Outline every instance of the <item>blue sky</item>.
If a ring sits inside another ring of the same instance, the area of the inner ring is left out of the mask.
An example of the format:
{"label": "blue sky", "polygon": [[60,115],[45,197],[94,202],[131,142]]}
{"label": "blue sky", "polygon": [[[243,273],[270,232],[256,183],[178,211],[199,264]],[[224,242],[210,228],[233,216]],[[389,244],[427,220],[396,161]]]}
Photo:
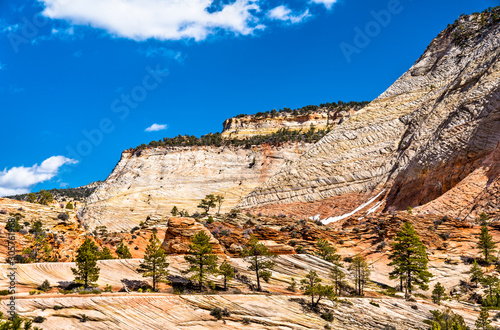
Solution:
{"label": "blue sky", "polygon": [[[380,94],[415,62],[435,36],[462,13],[472,13],[499,4],[498,0],[417,0],[337,0],[290,1],[254,0],[6,0],[0,2],[0,94],[2,153],[0,160],[0,195],[69,186],[74,187],[106,178],[120,158],[121,151],[150,141],[180,134],[200,135],[221,130],[224,119],[238,114],[342,100],[372,100]],[[360,39],[358,31],[364,31],[369,35]]]}

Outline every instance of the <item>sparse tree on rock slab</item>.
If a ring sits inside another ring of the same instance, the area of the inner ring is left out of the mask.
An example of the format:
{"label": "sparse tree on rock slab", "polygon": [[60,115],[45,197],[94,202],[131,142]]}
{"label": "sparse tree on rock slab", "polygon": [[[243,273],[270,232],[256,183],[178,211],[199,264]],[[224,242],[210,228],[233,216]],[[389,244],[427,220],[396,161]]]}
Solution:
{"label": "sparse tree on rock slab", "polygon": [[142,274],[143,277],[151,277],[153,281],[153,291],[156,291],[158,282],[166,281],[169,274],[168,268],[169,264],[167,261],[166,256],[163,249],[161,245],[161,241],[157,238],[156,233],[153,233],[149,240],[149,244],[147,245],[143,261],[141,262],[137,271]]}

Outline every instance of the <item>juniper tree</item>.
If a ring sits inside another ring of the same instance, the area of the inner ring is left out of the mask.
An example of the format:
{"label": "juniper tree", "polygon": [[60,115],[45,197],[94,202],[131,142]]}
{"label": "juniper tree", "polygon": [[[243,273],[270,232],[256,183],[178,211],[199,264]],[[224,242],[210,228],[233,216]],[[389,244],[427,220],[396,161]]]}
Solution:
{"label": "juniper tree", "polygon": [[482,253],[484,257],[484,261],[488,263],[495,260],[493,259],[495,259],[493,255],[496,251],[495,249],[496,245],[493,240],[492,236],[489,234],[488,227],[487,223],[483,223],[481,226],[481,230],[479,236],[479,241],[477,245],[477,247]]}
{"label": "juniper tree", "polygon": [[130,251],[127,245],[125,245],[123,240],[123,238],[118,246],[117,245],[116,251],[115,251],[120,259],[128,259],[132,258],[131,252]]}
{"label": "juniper tree", "polygon": [[231,264],[225,260],[224,260],[220,266],[219,267],[219,274],[223,276],[224,280],[224,290],[227,290],[227,282],[232,280],[235,274],[235,270],[233,266],[231,266]]}
{"label": "juniper tree", "polygon": [[98,255],[98,247],[90,238],[86,238],[82,245],[78,248],[75,262],[77,267],[71,269],[75,277],[75,282],[79,283],[83,283],[85,288],[89,288],[89,285],[94,285],[98,279],[100,270],[97,265]]}
{"label": "juniper tree", "polygon": [[140,264],[137,272],[141,273],[143,277],[151,277],[153,282],[153,291],[156,291],[156,284],[166,280],[169,274],[168,268],[169,264],[167,261],[166,256],[163,249],[161,245],[161,241],[157,237],[154,231],[149,240],[149,244],[147,245],[143,260]]}
{"label": "juniper tree", "polygon": [[405,296],[407,300],[410,296],[415,286],[423,290],[428,290],[428,285],[429,279],[433,276],[427,269],[428,259],[425,247],[411,223],[407,221],[403,225],[400,231],[397,232],[394,242],[392,244],[392,252],[389,257],[391,261],[388,265],[394,266],[394,270],[390,273],[390,279],[394,279],[399,278],[401,283],[404,282]]}
{"label": "juniper tree", "polygon": [[30,226],[29,233],[33,236],[28,236],[31,242],[30,246],[26,247],[23,251],[23,254],[29,255],[29,258],[35,262],[44,261],[49,261],[53,249],[48,239],[46,231],[43,229],[41,221],[37,220]]}
{"label": "juniper tree", "polygon": [[264,244],[260,243],[255,235],[251,235],[244,248],[241,253],[241,254],[250,265],[248,269],[255,272],[256,277],[257,281],[257,290],[261,291],[260,279],[263,278],[267,283],[270,278],[272,274],[271,270],[275,267],[275,262],[271,259],[277,256],[270,252]]}
{"label": "juniper tree", "polygon": [[210,241],[210,236],[205,231],[201,231],[196,233],[191,240],[188,251],[184,258],[190,265],[189,269],[184,272],[187,273],[194,273],[189,279],[199,282],[199,290],[202,291],[203,282],[207,279],[209,274],[217,274],[218,271],[217,266],[217,256],[211,252],[214,250]]}
{"label": "juniper tree", "polygon": [[357,294],[361,296],[364,294],[364,288],[366,284],[369,280],[370,271],[367,263],[364,257],[360,255],[356,255],[352,260],[351,264],[349,266],[349,270],[353,272],[353,274],[355,281],[355,286]]}
{"label": "juniper tree", "polygon": [[318,248],[318,252],[317,250],[315,254],[324,260],[330,262],[335,262],[340,260],[340,255],[336,254],[336,249],[334,246],[330,245],[328,241],[324,239],[318,239],[316,243],[316,247]]}
{"label": "juniper tree", "polygon": [[434,303],[440,305],[442,299],[446,298],[446,294],[445,289],[441,284],[440,282],[437,282],[432,292],[432,296],[431,296]]}

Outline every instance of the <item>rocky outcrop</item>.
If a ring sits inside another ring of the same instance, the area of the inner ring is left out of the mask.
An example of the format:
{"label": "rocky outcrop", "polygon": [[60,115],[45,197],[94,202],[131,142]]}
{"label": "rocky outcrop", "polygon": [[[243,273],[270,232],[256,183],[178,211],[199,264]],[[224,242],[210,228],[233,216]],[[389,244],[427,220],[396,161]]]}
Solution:
{"label": "rocky outcrop", "polygon": [[94,192],[88,199],[85,207],[80,214],[83,222],[90,230],[101,225],[107,226],[109,230],[129,230],[148,218],[153,219],[167,219],[173,206],[177,206],[179,210],[185,209],[191,213],[202,210],[196,207],[207,194],[222,194],[225,199],[222,205],[222,212],[229,211],[245,196],[257,186],[276,173],[278,169],[287,163],[298,158],[311,144],[300,142],[276,146],[262,145],[249,148],[239,147],[167,147],[150,148],[137,152],[125,151],[112,173]]}
{"label": "rocky outcrop", "polygon": [[[457,207],[453,213],[471,219],[484,210],[494,215],[499,209],[498,197],[494,197],[498,185],[494,151],[500,140],[500,26],[497,13],[486,13],[483,20],[478,15],[464,16],[437,36],[414,65],[378,98],[336,127],[305,154],[250,193],[238,206],[243,208],[256,207],[266,205],[311,202],[344,195],[362,193],[366,195],[359,203],[366,201],[385,189],[388,194],[385,200],[385,210],[403,209],[423,205],[441,197],[440,204],[424,206],[421,210],[443,213]],[[459,201],[462,194],[459,189],[469,191],[465,205]],[[482,176],[481,183],[477,184],[472,176]],[[448,205],[443,210],[440,205]]]}
{"label": "rocky outcrop", "polygon": [[205,226],[197,222],[192,218],[177,218],[173,217],[168,220],[168,225],[162,245],[167,254],[186,254],[189,248],[190,241],[195,234],[201,231],[205,232],[210,238],[214,254],[225,254],[219,243]]}

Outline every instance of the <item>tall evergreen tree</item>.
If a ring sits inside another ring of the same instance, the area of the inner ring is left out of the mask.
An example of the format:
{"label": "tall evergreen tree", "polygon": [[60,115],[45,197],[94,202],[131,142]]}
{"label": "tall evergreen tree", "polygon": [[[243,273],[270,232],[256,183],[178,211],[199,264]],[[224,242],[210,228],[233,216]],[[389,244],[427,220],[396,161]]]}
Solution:
{"label": "tall evergreen tree", "polygon": [[473,283],[477,284],[483,281],[483,278],[484,274],[481,267],[479,266],[475,260],[474,260],[470,270],[470,281]]}
{"label": "tall evergreen tree", "polygon": [[495,259],[493,254],[497,251],[495,249],[496,245],[492,237],[489,233],[488,229],[488,225],[485,223],[481,225],[481,230],[479,236],[479,241],[477,245],[477,247],[482,253],[484,257],[484,261],[488,263],[492,261]]}
{"label": "tall evergreen tree", "polygon": [[271,271],[275,266],[275,262],[271,259],[277,256],[270,252],[264,244],[260,243],[255,235],[251,235],[250,239],[247,242],[245,247],[241,253],[245,260],[250,263],[249,270],[254,271],[256,276],[257,282],[257,290],[261,291],[260,279],[262,278],[267,282],[270,278],[272,274]]}
{"label": "tall evergreen tree", "polygon": [[156,291],[158,282],[161,282],[166,280],[169,273],[168,269],[169,264],[167,261],[166,256],[163,249],[161,245],[161,241],[157,238],[156,233],[153,233],[149,240],[149,244],[147,245],[143,261],[141,262],[137,271],[142,274],[143,277],[151,277],[153,281],[153,291]]}
{"label": "tall evergreen tree", "polygon": [[484,309],[482,309],[478,318],[475,323],[475,326],[477,330],[494,330],[495,328],[490,325],[491,323],[491,321],[487,318],[489,318],[489,314],[488,310]]}
{"label": "tall evergreen tree", "polygon": [[429,279],[433,276],[427,269],[428,259],[425,247],[411,223],[407,221],[403,225],[401,229],[396,235],[394,242],[392,244],[392,252],[389,258],[393,261],[388,265],[394,266],[394,270],[390,274],[390,279],[394,279],[399,278],[402,284],[404,281],[405,296],[407,300],[410,297],[411,293],[416,286],[423,290],[428,290],[428,285]]}
{"label": "tall evergreen tree", "polygon": [[364,288],[366,284],[369,280],[370,271],[367,263],[364,257],[357,255],[353,258],[348,270],[353,271],[353,275],[355,280],[355,286],[357,294],[361,296],[364,294]]}
{"label": "tall evergreen tree", "polygon": [[231,264],[225,260],[224,260],[220,266],[219,267],[219,274],[223,276],[224,280],[224,290],[227,290],[227,282],[232,280],[235,274],[235,270],[233,266],[231,266]]}
{"label": "tall evergreen tree", "polygon": [[340,260],[340,255],[336,254],[336,249],[334,246],[330,245],[328,241],[324,239],[318,239],[316,243],[316,247],[318,248],[318,252],[317,250],[315,254],[324,260],[330,262],[336,262]]}
{"label": "tall evergreen tree", "polygon": [[442,286],[440,282],[437,282],[433,289],[431,299],[432,297],[433,302],[439,305],[440,305],[442,299],[446,298],[446,294],[444,286]]}
{"label": "tall evergreen tree", "polygon": [[190,280],[198,281],[200,291],[202,290],[203,282],[207,279],[210,274],[214,275],[218,273],[217,264],[217,256],[211,252],[214,250],[210,241],[210,236],[205,231],[201,231],[196,234],[193,237],[187,253],[184,258],[189,263],[190,267],[185,273],[193,273]]}
{"label": "tall evergreen tree", "polygon": [[114,259],[114,257],[111,252],[111,250],[107,247],[103,247],[101,251],[99,252],[98,257],[99,260],[107,260]]}
{"label": "tall evergreen tree", "polygon": [[90,238],[86,238],[82,244],[77,251],[76,261],[76,268],[71,268],[72,271],[75,277],[75,282],[84,284],[85,288],[88,288],[90,285],[94,285],[98,279],[100,270],[97,265],[98,255],[98,247]]}
{"label": "tall evergreen tree", "polygon": [[332,267],[330,273],[330,277],[334,284],[335,294],[338,296],[340,296],[342,288],[343,288],[345,275],[340,264],[340,262],[335,262]]}
{"label": "tall evergreen tree", "polygon": [[120,259],[131,259],[132,257],[131,253],[127,245],[125,245],[123,240],[123,238],[118,246],[117,245],[116,251],[115,251]]}
{"label": "tall evergreen tree", "polygon": [[23,249],[23,254],[28,255],[28,258],[35,262],[44,261],[51,261],[52,246],[49,242],[46,231],[43,229],[41,221],[37,219],[31,226],[29,233],[33,236],[29,237],[31,242],[30,246]]}

